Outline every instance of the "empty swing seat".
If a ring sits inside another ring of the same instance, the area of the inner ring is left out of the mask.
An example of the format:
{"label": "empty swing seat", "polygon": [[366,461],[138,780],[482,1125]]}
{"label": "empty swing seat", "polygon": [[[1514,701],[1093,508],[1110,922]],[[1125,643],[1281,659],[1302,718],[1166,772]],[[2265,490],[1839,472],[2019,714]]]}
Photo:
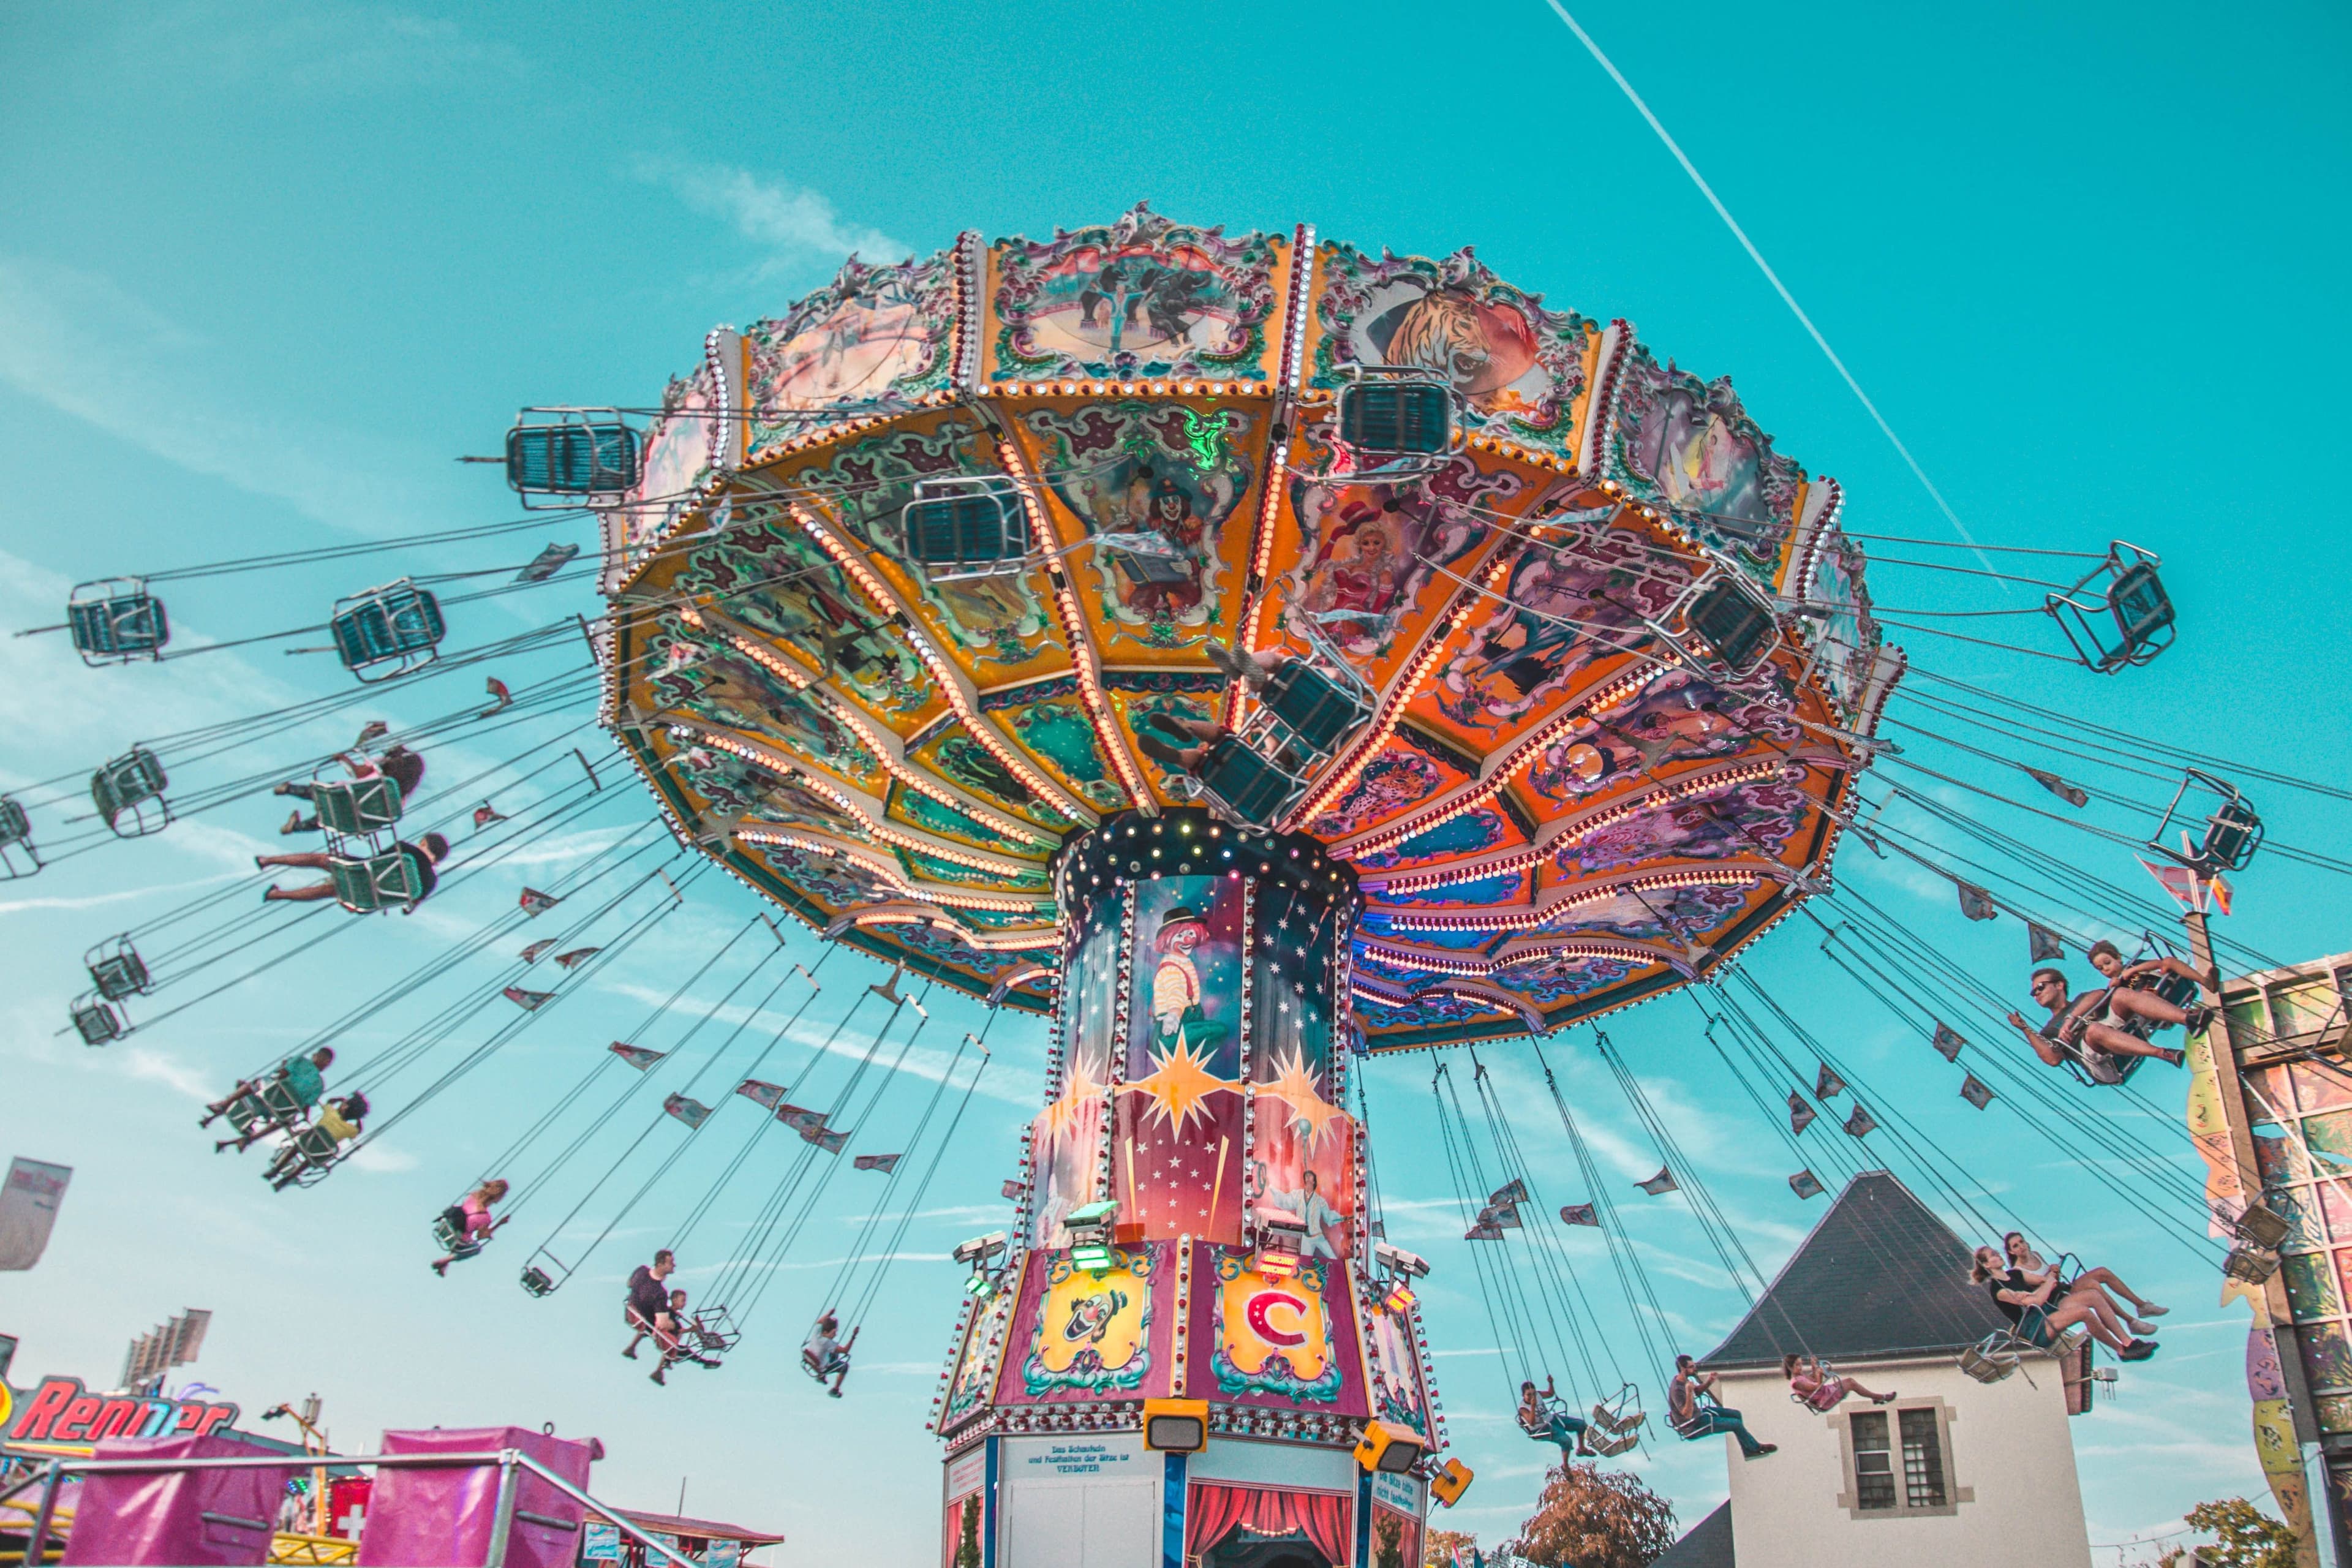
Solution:
{"label": "empty swing seat", "polygon": [[1299,742],[1317,753],[1328,753],[1364,720],[1369,710],[1362,698],[1304,659],[1294,658],[1284,662],[1268,679],[1262,697],[1266,708]]}
{"label": "empty swing seat", "polygon": [[399,903],[412,909],[423,891],[422,875],[415,857],[407,849],[397,848],[377,855],[366,857],[330,857],[329,868],[338,901],[352,913],[373,913]]}
{"label": "empty swing seat", "polygon": [[1001,484],[980,479],[928,481],[902,513],[908,553],[936,579],[1017,570],[1029,552],[1027,521],[1018,498]]}
{"label": "empty swing seat", "polygon": [[68,624],[74,645],[86,663],[95,665],[158,657],[169,636],[168,619],[163,603],[148,593],[142,579],[126,578],[82,584],[75,589],[68,606]]}
{"label": "empty swing seat", "polygon": [[1769,609],[1726,575],[1698,594],[1685,612],[1685,623],[1714,656],[1736,674],[1748,674],[1769,651],[1777,627]]}
{"label": "empty swing seat", "polygon": [[1453,396],[1450,387],[1435,381],[1377,380],[1343,387],[1339,402],[1340,444],[1357,452],[1378,457],[1425,457],[1445,452],[1452,443]]}
{"label": "empty swing seat", "polygon": [[525,1267],[521,1273],[520,1283],[526,1292],[534,1297],[542,1298],[551,1294],[557,1284],[546,1270],[535,1265]]}
{"label": "empty swing seat", "polygon": [[404,805],[398,780],[386,776],[315,783],[311,787],[311,801],[320,827],[328,834],[341,837],[363,837],[395,824]]}
{"label": "empty swing seat", "polygon": [[2122,663],[2142,663],[2158,650],[2158,639],[2175,621],[2175,610],[2151,561],[2142,560],[2122,570],[2114,580],[2107,604],[2122,640],[2116,657]]}
{"label": "empty swing seat", "polygon": [[78,1034],[87,1046],[104,1045],[121,1037],[128,1032],[128,1026],[121,1014],[105,1000],[91,994],[76,1003],[71,1009],[71,1021]]}
{"label": "empty swing seat", "polygon": [[1299,782],[1235,737],[1225,734],[1212,744],[1198,773],[1202,785],[1236,816],[1257,826],[1268,826],[1277,819],[1300,790]]}
{"label": "empty swing seat", "polygon": [[26,846],[30,847],[29,819],[22,805],[12,796],[0,796],[0,848]]}
{"label": "empty swing seat", "polygon": [[363,680],[387,679],[431,661],[446,626],[435,595],[404,578],[338,602],[330,625],[335,650],[344,666]]}
{"label": "empty swing seat", "polygon": [[2011,1332],[1995,1332],[1962,1352],[1959,1362],[1960,1369],[1977,1382],[1989,1384],[2000,1382],[2019,1369],[2031,1344]]}
{"label": "empty swing seat", "polygon": [[637,431],[614,418],[606,422],[576,416],[544,425],[519,425],[507,435],[506,465],[509,484],[519,493],[579,496],[624,493],[635,486],[640,476],[641,449]]}
{"label": "empty swing seat", "polygon": [[169,780],[153,752],[135,745],[129,752],[106,763],[91,776],[91,796],[99,816],[119,837],[132,837],[158,831],[171,821],[170,807],[162,796]]}
{"label": "empty swing seat", "polygon": [[147,991],[151,977],[142,958],[125,936],[92,951],[85,962],[100,997],[110,1002]]}

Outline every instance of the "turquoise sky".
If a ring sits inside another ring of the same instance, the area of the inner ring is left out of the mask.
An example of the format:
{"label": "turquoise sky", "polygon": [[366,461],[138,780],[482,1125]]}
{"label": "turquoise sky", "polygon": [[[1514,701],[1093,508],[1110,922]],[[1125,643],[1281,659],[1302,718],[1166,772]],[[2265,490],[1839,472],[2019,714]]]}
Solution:
{"label": "turquoise sky", "polygon": [[[163,6],[11,5],[0,33],[0,420],[16,479],[0,499],[0,627],[47,624],[76,580],[506,520],[514,509],[493,471],[459,468],[530,402],[651,403],[713,325],[777,313],[857,248],[869,258],[1108,219],[1140,197],[1183,220],[1288,226],[1432,255],[1471,242],[1503,276],[1592,316],[1630,318],[1664,355],[1737,384],[1781,448],[1844,483],[1854,531],[1948,542],[1951,526],[1648,130],[1541,0],[1471,6],[961,5],[437,7],[194,0]],[[1734,5],[1591,3],[1578,16],[1671,128],[1979,540],[2086,550],[2120,536],[2161,552],[2184,632],[2158,664],[2108,681],[2047,661],[1905,633],[1922,667],[2211,754],[2324,781],[2345,774],[2346,540],[2332,487],[2352,460],[2340,416],[2348,21],[2341,7]],[[1007,1019],[988,1079],[867,1328],[849,1399],[819,1398],[791,1356],[868,1207],[845,1173],[728,1368],[656,1390],[618,1359],[617,1279],[699,1190],[690,1161],[557,1297],[527,1300],[513,1269],[581,1185],[541,1200],[484,1261],[431,1278],[428,1219],[573,1077],[580,1049],[627,1028],[753,912],[748,896],[706,884],[577,1001],[321,1189],[276,1197],[194,1130],[195,1100],[650,814],[643,791],[608,768],[604,799],[536,863],[491,868],[408,921],[380,921],[102,1052],[56,1037],[90,942],[214,888],[275,837],[276,813],[250,800],[0,888],[0,1149],[77,1167],[56,1245],[37,1272],[0,1279],[0,1331],[24,1336],[16,1379],[54,1370],[110,1383],[131,1335],[191,1304],[219,1314],[197,1374],[253,1410],[317,1389],[346,1447],[386,1426],[546,1422],[606,1441],[595,1489],[625,1503],[721,1516],[789,1533],[783,1561],[917,1561],[936,1548],[937,1447],[919,1429],[958,1300],[946,1247],[995,1222],[1043,1057],[1038,1026]],[[2004,1100],[1980,1115],[1952,1098],[1951,1069],[1822,960],[1802,918],[1764,942],[1751,970],[1969,1172],[1985,1195],[2174,1306],[2159,1359],[2126,1371],[2121,1401],[2074,1426],[2094,1542],[2164,1531],[2196,1500],[2260,1487],[2246,1431],[2242,1309],[2219,1311],[2211,1261],[2162,1236]],[[0,640],[0,786],[23,794],[148,737],[343,689],[339,671],[263,647],[142,669],[85,671],[55,639]],[[1499,1539],[1534,1497],[1543,1458],[1506,1425],[1495,1354],[1440,1175],[1425,1057],[1376,1066],[1371,1101],[1396,1237],[1437,1262],[1426,1302],[1455,1439],[1481,1478],[1453,1521]],[[1787,1152],[1706,1048],[1679,999],[1628,1014],[1611,1031],[1769,1272],[1822,1210],[1789,1195]],[[406,571],[511,565],[546,541],[516,540],[181,584],[170,600],[185,645],[315,621],[335,595]],[[2273,855],[2243,878],[2235,938],[2282,960],[2352,949],[2340,877]],[[1617,1190],[1687,1347],[1711,1346],[1741,1310],[1685,1206]],[[1848,847],[1840,877],[2009,990],[2022,992],[2022,931],[1961,922],[1947,885]],[[1657,1159],[1580,1030],[1552,1052],[1615,1180],[1646,1175]],[[2032,590],[1889,565],[1871,579],[1883,605],[1949,611],[2032,605]],[[1911,773],[1906,778],[2119,883],[2142,879],[2123,850]],[[1725,1492],[1718,1451],[1665,1444],[1640,1464],[1692,1523]],[[560,588],[466,606],[453,637],[475,644],[594,608]],[[875,1113],[909,1122],[976,1007],[947,1005]],[[2335,853],[2342,804],[2275,786],[2254,792],[2280,843]],[[193,787],[348,741],[341,719],[186,769]],[[2150,1068],[2157,1105],[2128,1130],[2178,1162],[2180,1078]],[[511,736],[466,742],[434,761],[441,788],[508,753]],[[828,1027],[871,965],[843,957],[810,1016]],[[382,708],[411,721],[462,700],[471,673]],[[1574,1170],[1529,1121],[1545,1191],[1575,1196]],[[2047,625],[2020,616],[1946,624],[2047,647]],[[1520,1104],[1537,1091],[1525,1051],[1482,1053]],[[1596,1251],[1593,1289],[1622,1352],[1633,1344]],[[740,1190],[713,1210],[711,1249],[755,1206]],[[1983,762],[1959,776],[2015,795],[2021,774]],[[48,805],[36,826],[57,842],[88,830]],[[708,1007],[741,973],[722,963],[692,997]],[[497,669],[520,683],[572,650]]]}

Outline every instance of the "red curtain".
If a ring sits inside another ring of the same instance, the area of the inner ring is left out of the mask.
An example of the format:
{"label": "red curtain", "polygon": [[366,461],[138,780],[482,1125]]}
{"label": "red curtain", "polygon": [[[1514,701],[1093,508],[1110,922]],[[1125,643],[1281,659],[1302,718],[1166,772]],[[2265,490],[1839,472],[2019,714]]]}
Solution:
{"label": "red curtain", "polygon": [[1302,1530],[1307,1541],[1332,1564],[1348,1564],[1351,1555],[1350,1499],[1339,1494],[1281,1490],[1204,1483],[1190,1488],[1185,1551],[1188,1559],[1196,1560],[1213,1549],[1238,1525],[1263,1534],[1277,1535]]}

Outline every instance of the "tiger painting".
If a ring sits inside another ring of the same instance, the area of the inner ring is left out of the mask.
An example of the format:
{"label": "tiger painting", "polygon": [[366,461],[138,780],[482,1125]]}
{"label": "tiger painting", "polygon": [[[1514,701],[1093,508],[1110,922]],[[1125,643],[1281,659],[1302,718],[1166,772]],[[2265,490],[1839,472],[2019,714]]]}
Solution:
{"label": "tiger painting", "polygon": [[1528,398],[1512,386],[1538,364],[1538,349],[1533,333],[1522,313],[1505,305],[1483,304],[1465,291],[1436,289],[1389,312],[1378,325],[1389,325],[1388,340],[1380,345],[1388,364],[1428,369],[1441,374],[1484,412],[1526,407],[1541,398]]}

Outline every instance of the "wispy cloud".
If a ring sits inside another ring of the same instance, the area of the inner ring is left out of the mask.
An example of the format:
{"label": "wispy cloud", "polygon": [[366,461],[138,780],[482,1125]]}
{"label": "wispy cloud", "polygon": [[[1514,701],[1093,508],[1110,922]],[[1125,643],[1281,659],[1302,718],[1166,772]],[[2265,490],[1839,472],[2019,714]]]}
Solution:
{"label": "wispy cloud", "polygon": [[488,76],[513,77],[526,70],[524,57],[502,44],[476,38],[447,19],[336,0],[193,0],[123,31],[125,64],[173,81],[197,76],[217,84],[262,81],[274,91],[374,92],[461,86]]}
{"label": "wispy cloud", "polygon": [[762,178],[741,167],[690,163],[644,155],[632,168],[637,178],[667,186],[695,210],[726,220],[742,236],[772,252],[760,275],[806,268],[811,263],[835,263],[854,253],[869,263],[895,262],[912,254],[911,247],[878,230],[842,220],[829,199],[817,191]]}
{"label": "wispy cloud", "polygon": [[0,255],[0,384],[183,468],[290,505],[316,521],[376,536],[402,531],[428,509],[427,499],[398,481],[415,461],[361,431],[283,425],[232,411],[199,364],[210,346],[203,337],[97,274],[25,256]]}

